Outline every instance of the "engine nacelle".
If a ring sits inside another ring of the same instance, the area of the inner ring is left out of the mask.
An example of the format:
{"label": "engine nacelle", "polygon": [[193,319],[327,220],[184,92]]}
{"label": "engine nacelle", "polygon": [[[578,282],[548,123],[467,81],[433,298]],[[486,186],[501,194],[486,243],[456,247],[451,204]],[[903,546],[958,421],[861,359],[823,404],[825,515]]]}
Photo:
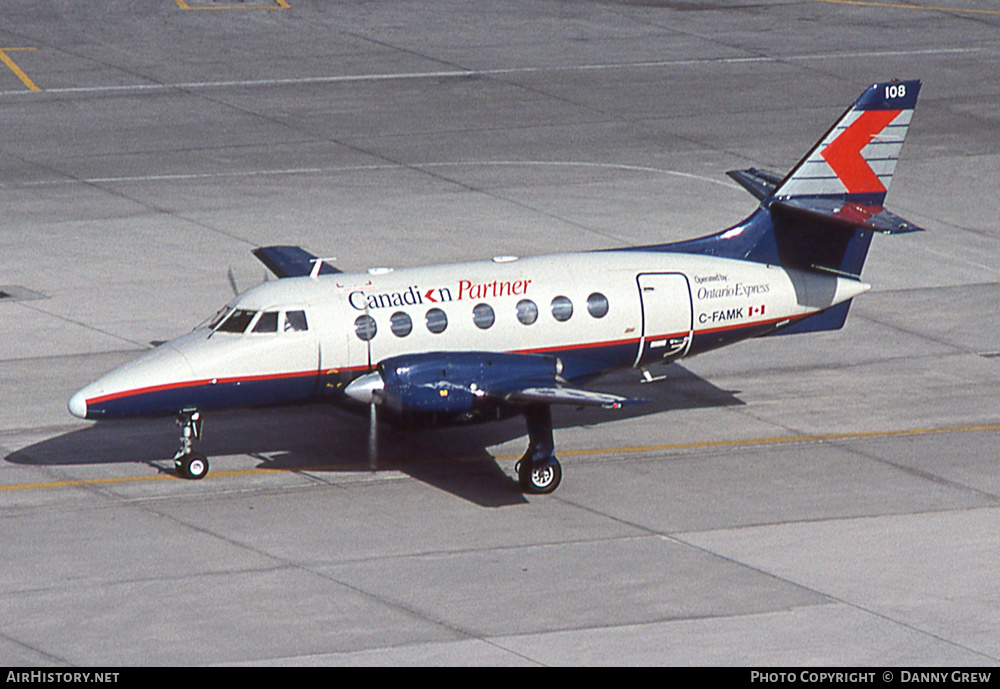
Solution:
{"label": "engine nacelle", "polygon": [[484,352],[433,352],[423,354],[403,355],[386,359],[378,365],[383,384],[381,396],[384,403],[397,412],[418,412],[452,414],[461,414],[485,403],[487,392],[494,401],[505,392],[532,385],[552,385],[561,371],[561,364],[557,358],[543,355]]}

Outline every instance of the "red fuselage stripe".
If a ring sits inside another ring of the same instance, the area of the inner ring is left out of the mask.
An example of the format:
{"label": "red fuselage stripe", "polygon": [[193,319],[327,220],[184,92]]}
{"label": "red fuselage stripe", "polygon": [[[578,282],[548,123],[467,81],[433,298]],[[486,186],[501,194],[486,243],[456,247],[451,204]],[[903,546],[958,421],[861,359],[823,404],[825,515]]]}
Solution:
{"label": "red fuselage stripe", "polygon": [[210,384],[221,384],[251,382],[313,376],[318,372],[314,370],[307,371],[239,377],[204,379],[158,385],[122,391],[87,399],[88,405],[131,396],[169,390],[200,386]]}
{"label": "red fuselage stripe", "polygon": [[[204,379],[150,386],[112,393],[87,399],[88,405],[139,395],[211,384],[225,384],[277,380],[322,375],[340,371],[353,372],[369,370],[367,365],[314,370],[251,376]],[[638,345],[643,339],[647,341],[652,340],[684,337],[690,334],[699,335],[770,325],[787,320],[795,320],[813,314],[806,314],[799,316],[758,321],[736,325],[659,335],[563,346],[559,346],[514,350],[509,353],[524,354],[557,352],[634,344]]]}

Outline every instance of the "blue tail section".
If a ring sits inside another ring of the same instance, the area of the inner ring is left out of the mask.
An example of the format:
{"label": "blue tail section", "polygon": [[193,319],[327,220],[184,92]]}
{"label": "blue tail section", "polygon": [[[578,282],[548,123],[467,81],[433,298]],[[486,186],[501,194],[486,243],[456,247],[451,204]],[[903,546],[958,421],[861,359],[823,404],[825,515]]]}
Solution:
{"label": "blue tail section", "polygon": [[[920,90],[919,80],[876,83],[867,89],[787,176],[753,168],[727,173],[761,201],[760,207],[744,221],[720,233],[693,240],[642,249],[690,253],[752,261],[859,279],[874,233],[897,234],[922,229],[884,209],[883,205]],[[800,332],[841,328],[851,304],[846,302],[779,332]]]}

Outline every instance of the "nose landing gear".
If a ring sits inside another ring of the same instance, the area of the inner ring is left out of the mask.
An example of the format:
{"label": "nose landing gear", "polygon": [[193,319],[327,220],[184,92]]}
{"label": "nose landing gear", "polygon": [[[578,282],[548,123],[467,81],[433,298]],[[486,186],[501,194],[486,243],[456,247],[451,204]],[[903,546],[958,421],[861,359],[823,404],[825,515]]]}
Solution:
{"label": "nose landing gear", "polygon": [[209,471],[209,463],[207,457],[200,453],[192,451],[193,441],[201,438],[202,418],[200,413],[196,411],[180,413],[176,419],[177,425],[183,430],[180,438],[181,446],[174,457],[175,469],[179,476],[193,480],[202,479]]}

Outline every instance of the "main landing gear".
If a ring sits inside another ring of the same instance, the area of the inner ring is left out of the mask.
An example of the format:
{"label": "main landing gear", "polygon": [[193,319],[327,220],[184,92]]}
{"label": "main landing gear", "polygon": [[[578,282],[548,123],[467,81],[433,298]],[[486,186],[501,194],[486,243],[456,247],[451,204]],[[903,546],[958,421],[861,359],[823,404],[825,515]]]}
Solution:
{"label": "main landing gear", "polygon": [[525,454],[515,467],[522,490],[527,493],[546,494],[553,492],[558,486],[562,477],[561,467],[554,454],[554,445],[552,429],[551,408],[547,405],[533,405],[526,408],[525,415],[528,427],[529,445]]}
{"label": "main landing gear", "polygon": [[202,420],[200,412],[195,411],[191,412],[182,412],[176,419],[176,423],[182,430],[180,441],[182,445],[174,457],[175,469],[179,476],[189,479],[196,480],[203,478],[209,472],[209,463],[207,457],[200,453],[192,451],[193,440],[200,439],[202,427]]}

